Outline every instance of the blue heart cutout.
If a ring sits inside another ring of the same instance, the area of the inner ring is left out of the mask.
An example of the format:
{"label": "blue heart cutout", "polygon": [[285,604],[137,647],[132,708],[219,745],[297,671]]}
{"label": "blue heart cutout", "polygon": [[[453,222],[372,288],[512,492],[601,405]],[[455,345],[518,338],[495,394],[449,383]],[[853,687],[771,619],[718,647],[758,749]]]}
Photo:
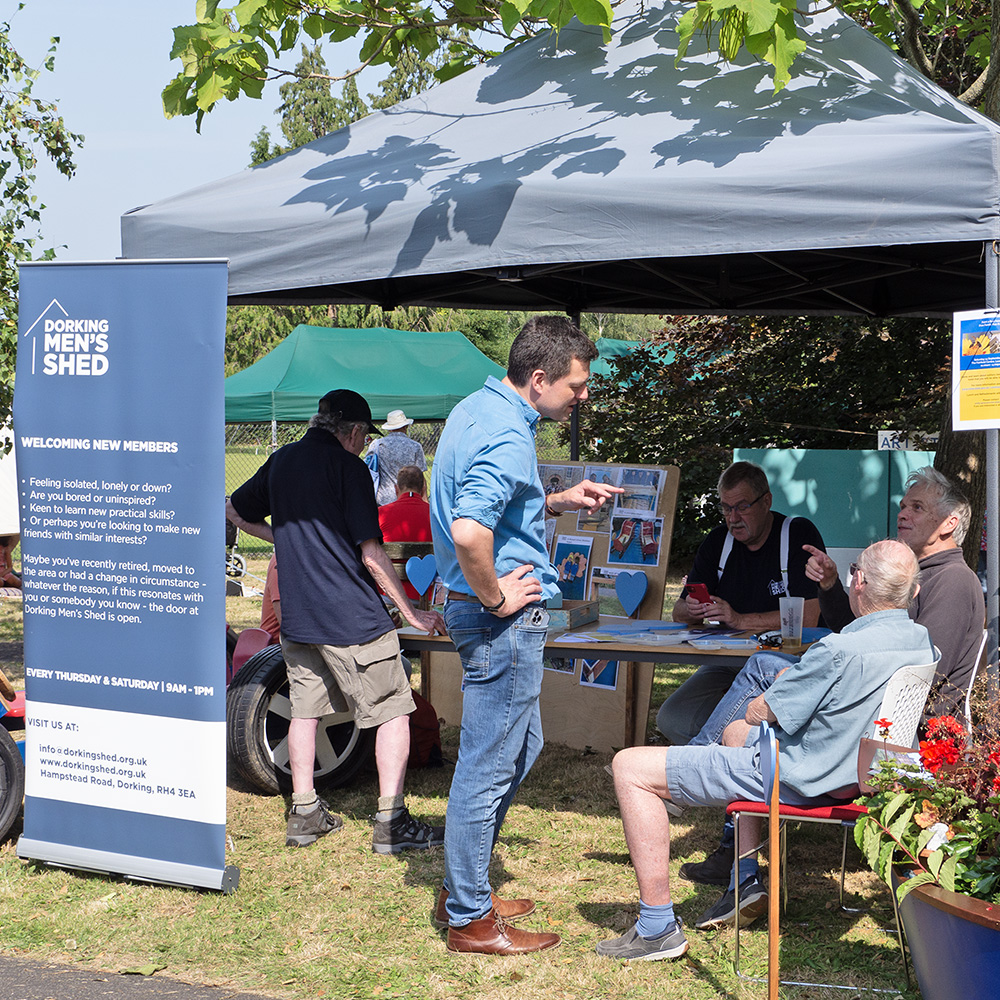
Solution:
{"label": "blue heart cutout", "polygon": [[616,593],[625,611],[626,615],[631,616],[638,608],[647,591],[648,581],[645,573],[641,571],[623,572],[617,574],[615,584]]}
{"label": "blue heart cutout", "polygon": [[405,565],[405,569],[408,582],[412,585],[419,595],[423,596],[434,581],[437,571],[435,558],[433,554],[428,554],[422,557],[414,556],[408,559]]}

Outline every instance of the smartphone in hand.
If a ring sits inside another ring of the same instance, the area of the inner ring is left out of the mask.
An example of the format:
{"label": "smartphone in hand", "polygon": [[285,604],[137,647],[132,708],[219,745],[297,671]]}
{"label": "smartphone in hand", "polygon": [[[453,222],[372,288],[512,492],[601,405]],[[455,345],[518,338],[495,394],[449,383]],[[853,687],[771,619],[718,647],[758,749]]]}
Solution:
{"label": "smartphone in hand", "polygon": [[710,593],[706,585],[702,583],[689,583],[686,587],[688,596],[690,596],[696,601],[702,604],[706,604],[713,603]]}

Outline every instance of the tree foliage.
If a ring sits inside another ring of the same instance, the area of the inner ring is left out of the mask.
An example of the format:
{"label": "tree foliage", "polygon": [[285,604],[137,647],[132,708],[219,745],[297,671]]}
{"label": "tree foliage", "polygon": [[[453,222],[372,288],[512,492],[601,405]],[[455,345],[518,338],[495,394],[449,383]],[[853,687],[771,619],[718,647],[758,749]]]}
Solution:
{"label": "tree foliage", "polygon": [[438,80],[453,76],[499,51],[488,44],[495,41],[501,48],[545,29],[563,27],[576,15],[583,23],[602,25],[609,39],[612,14],[610,0],[440,0],[404,0],[389,6],[369,0],[244,0],[225,7],[219,0],[196,0],[196,23],[175,28],[171,58],[180,58],[183,69],[162,91],[166,115],[195,115],[198,121],[220,100],[234,100],[244,94],[259,98],[266,81],[293,74],[274,66],[280,55],[293,49],[302,33],[314,41],[340,42],[359,37],[358,65],[344,74],[328,79],[345,79],[372,65],[397,64],[405,53],[424,59],[441,51]]}
{"label": "tree foliage", "polygon": [[255,166],[363,118],[373,110],[388,108],[435,85],[435,62],[405,51],[378,85],[378,93],[368,93],[368,103],[361,97],[357,84],[357,78],[352,76],[343,82],[340,97],[334,96],[321,45],[317,44],[311,48],[302,44],[301,58],[295,69],[295,75],[278,87],[282,102],[276,110],[281,116],[281,128],[286,144],[272,143],[268,130],[263,126],[251,143],[251,166]]}
{"label": "tree foliage", "polygon": [[369,109],[359,94],[356,81],[353,77],[344,83],[340,97],[334,97],[321,47],[317,44],[311,48],[305,45],[301,46],[301,58],[296,67],[296,76],[280,85],[279,91],[282,101],[276,110],[281,116],[281,131],[286,144],[272,144],[268,129],[262,128],[251,144],[251,166],[257,165],[312,141],[363,117],[369,113]]}
{"label": "tree foliage", "polygon": [[681,499],[676,515],[673,554],[682,557],[690,554],[704,533],[703,508],[715,502],[715,485],[734,448],[870,448],[879,428],[898,427],[929,432],[937,430],[939,409],[947,397],[951,331],[947,322],[899,319],[879,323],[853,318],[673,317],[658,333],[612,363],[613,375],[592,378],[591,400],[583,416],[582,458],[606,461],[677,465],[683,468]]}
{"label": "tree foliage", "polygon": [[0,22],[0,423],[7,422],[11,409],[17,341],[17,304],[18,264],[33,259],[52,259],[54,250],[36,250],[43,207],[32,192],[39,155],[48,157],[60,172],[70,178],[75,170],[74,153],[82,144],[84,136],[68,131],[55,105],[35,97],[32,92],[36,81],[43,71],[52,71],[58,38],[52,38],[45,60],[39,69],[30,68],[11,44],[9,22]]}
{"label": "tree foliage", "polygon": [[[616,0],[412,0],[386,7],[372,0],[245,0],[226,7],[218,0],[196,0],[196,23],[175,28],[171,57],[181,60],[182,70],[162,91],[166,115],[195,115],[198,121],[221,100],[234,100],[244,94],[260,98],[265,81],[292,74],[275,66],[281,55],[292,50],[303,33],[314,41],[359,39],[358,65],[334,79],[347,79],[370,65],[397,64],[404,58],[437,58],[435,77],[446,80],[509,46],[564,25],[575,15],[585,24],[600,25],[609,39]],[[1000,64],[990,56],[998,47],[996,0],[842,0],[836,5],[892,47],[919,70],[970,105],[981,106],[995,119],[1000,105]],[[795,58],[805,49],[800,27],[809,14],[796,8],[795,0],[694,0],[678,23],[680,60],[699,37],[726,59],[743,49],[772,66],[775,92],[789,83]]]}
{"label": "tree foliage", "polygon": [[[957,4],[954,0],[843,0],[835,5],[890,46],[918,70],[967,104],[978,105],[989,96],[987,112],[996,118],[996,60],[990,72],[991,38],[991,4],[996,0],[966,0]],[[732,59],[743,48],[772,66],[775,92],[790,82],[793,60],[806,49],[798,27],[805,16],[792,0],[697,0],[680,20],[678,60],[683,58],[695,37],[700,35],[725,58]]]}

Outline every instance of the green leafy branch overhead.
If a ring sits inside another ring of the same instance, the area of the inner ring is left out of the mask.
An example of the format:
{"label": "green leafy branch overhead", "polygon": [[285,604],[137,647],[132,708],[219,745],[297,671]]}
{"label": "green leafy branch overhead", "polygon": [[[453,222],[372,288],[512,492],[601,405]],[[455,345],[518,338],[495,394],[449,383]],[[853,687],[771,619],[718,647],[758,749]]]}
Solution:
{"label": "green leafy branch overhead", "polygon": [[[259,98],[267,81],[297,74],[278,66],[282,55],[294,49],[304,39],[334,42],[358,40],[357,64],[339,76],[323,76],[329,80],[344,80],[371,66],[396,63],[404,53],[424,60],[434,56],[439,80],[450,78],[515,44],[548,31],[558,31],[575,16],[584,24],[600,26],[609,40],[617,0],[407,0],[389,4],[376,0],[245,0],[226,7],[220,0],[195,0],[195,23],[175,28],[171,57],[180,60],[181,70],[162,92],[166,116],[194,115],[198,123],[218,102],[246,96]],[[998,0],[843,0],[837,6],[896,50],[914,66],[956,96],[996,117],[1000,60],[991,59],[991,18]],[[792,0],[695,0],[678,20],[678,60],[701,44],[730,60],[743,50],[772,66],[775,92],[790,81],[796,57],[806,49],[801,33],[807,14]],[[810,12],[830,8],[815,5]]]}
{"label": "green leafy branch overhead", "polygon": [[84,137],[68,130],[54,104],[37,98],[31,90],[41,73],[52,70],[58,38],[53,38],[41,67],[36,69],[26,64],[9,40],[9,23],[0,22],[0,424],[5,423],[10,413],[17,337],[17,305],[18,263],[34,259],[52,259],[53,250],[36,251],[42,208],[33,191],[38,156],[47,157],[62,174],[70,178],[75,171],[74,154]]}
{"label": "green leafy branch overhead", "polygon": [[343,42],[355,38],[359,39],[358,66],[330,80],[344,80],[370,66],[395,63],[406,50],[424,59],[444,49],[446,55],[436,76],[443,80],[458,74],[510,45],[550,28],[561,28],[576,16],[585,24],[602,25],[609,39],[612,10],[609,0],[467,0],[383,3],[378,0],[247,0],[225,7],[217,0],[196,0],[196,23],[175,28],[171,57],[181,60],[182,70],[162,92],[166,116],[195,115],[198,121],[221,100],[234,100],[244,94],[259,99],[266,81],[293,74],[274,65],[282,54],[293,49],[303,34],[313,41]]}

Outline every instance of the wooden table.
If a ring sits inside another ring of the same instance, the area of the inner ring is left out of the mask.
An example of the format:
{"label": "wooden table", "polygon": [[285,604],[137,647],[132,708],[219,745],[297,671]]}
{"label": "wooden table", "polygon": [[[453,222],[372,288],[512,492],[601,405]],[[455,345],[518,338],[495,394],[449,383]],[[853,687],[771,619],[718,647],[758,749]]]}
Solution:
{"label": "wooden table", "polygon": [[[545,738],[579,748],[589,747],[603,751],[644,743],[656,663],[709,664],[730,664],[742,662],[753,652],[745,649],[699,650],[686,643],[676,645],[629,642],[625,636],[614,641],[586,644],[562,644],[555,641],[564,631],[549,632],[545,648],[546,659],[576,659],[572,673],[546,669],[542,687],[541,710]],[[445,636],[430,636],[409,626],[398,630],[402,649],[421,651],[421,693],[433,704],[438,715],[448,724],[459,725],[462,712],[461,663],[451,639]],[[619,668],[616,688],[580,685],[581,660],[618,660]],[[584,632],[618,620],[601,620],[569,631]]]}

